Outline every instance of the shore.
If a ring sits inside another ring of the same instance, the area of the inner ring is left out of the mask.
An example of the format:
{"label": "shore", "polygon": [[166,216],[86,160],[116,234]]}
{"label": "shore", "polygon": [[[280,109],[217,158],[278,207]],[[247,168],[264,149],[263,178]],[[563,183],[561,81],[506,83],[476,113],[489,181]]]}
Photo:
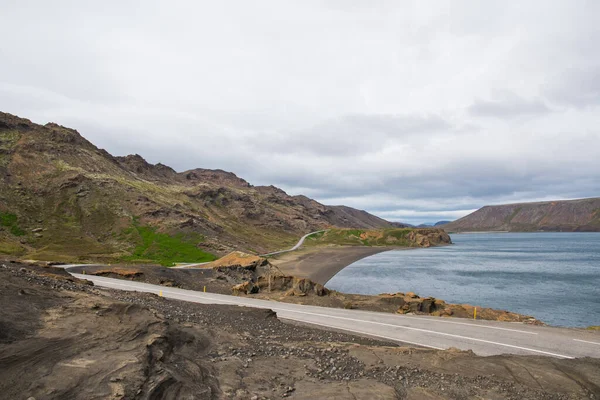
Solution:
{"label": "shore", "polygon": [[347,266],[359,260],[382,252],[394,250],[408,250],[412,248],[386,247],[349,246],[345,247],[320,247],[306,248],[269,258],[270,262],[285,274],[302,278],[307,278],[317,283],[324,285],[340,271]]}

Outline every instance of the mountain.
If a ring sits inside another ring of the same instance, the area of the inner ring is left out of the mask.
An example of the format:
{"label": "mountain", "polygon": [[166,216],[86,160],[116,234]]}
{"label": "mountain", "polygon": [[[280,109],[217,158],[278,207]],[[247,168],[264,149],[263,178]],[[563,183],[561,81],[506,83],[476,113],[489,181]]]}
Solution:
{"label": "mountain", "polygon": [[425,223],[417,225],[417,228],[426,228],[435,227],[447,224],[451,222],[452,221],[437,221],[439,222],[431,223]]}
{"label": "mountain", "polygon": [[464,217],[450,223],[440,226],[447,231],[524,231],[600,231],[600,198],[589,198],[587,199],[525,203],[490,206],[486,206]]}
{"label": "mountain", "polygon": [[42,126],[0,111],[0,254],[9,254],[38,259],[159,260],[179,257],[209,260],[235,249],[258,252],[276,250],[294,243],[302,234],[331,226],[354,228],[387,228],[395,225],[366,212],[343,206],[326,206],[304,196],[291,196],[273,186],[253,186],[233,173],[220,170],[196,169],[180,172],[162,164],[151,164],[138,155],[116,157],[90,143],[75,130],[51,123]]}

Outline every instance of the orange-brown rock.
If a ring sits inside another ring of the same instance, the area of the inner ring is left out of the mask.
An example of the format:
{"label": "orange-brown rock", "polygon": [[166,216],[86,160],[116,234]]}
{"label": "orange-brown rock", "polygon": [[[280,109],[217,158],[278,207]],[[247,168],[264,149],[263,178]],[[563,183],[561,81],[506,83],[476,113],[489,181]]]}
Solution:
{"label": "orange-brown rock", "polygon": [[204,267],[207,268],[234,267],[238,267],[252,269],[264,265],[268,262],[266,258],[246,253],[239,251],[234,251],[215,261],[205,265]]}
{"label": "orange-brown rock", "polygon": [[[503,310],[498,310],[489,308],[477,307],[477,319],[494,320],[508,322],[524,322],[538,325],[543,323],[530,316],[524,315]],[[446,309],[452,312],[452,317],[473,318],[475,306],[464,304],[448,304]]]}
{"label": "orange-brown rock", "polygon": [[232,291],[233,295],[247,294],[251,294],[256,293],[259,291],[259,287],[257,286],[253,283],[248,281],[234,286],[232,287]]}
{"label": "orange-brown rock", "polygon": [[329,292],[323,285],[316,283],[306,278],[299,278],[291,276],[276,275],[269,278],[268,276],[262,276],[258,277],[257,284],[261,291],[287,291],[286,295],[290,295],[290,290],[297,296],[301,293],[305,295],[312,294],[319,296],[326,296]]}
{"label": "orange-brown rock", "polygon": [[380,302],[396,305],[400,308],[396,311],[403,314],[408,313],[426,313],[428,314],[439,313],[446,308],[446,304],[443,300],[439,300],[432,297],[421,298],[413,292],[403,293],[399,292],[394,294],[380,294],[378,297]]}
{"label": "orange-brown rock", "polygon": [[452,243],[449,235],[445,231],[438,229],[433,228],[429,229],[420,229],[414,230],[408,233],[407,239],[414,242],[417,246],[422,247],[431,247],[429,246],[448,244]]}

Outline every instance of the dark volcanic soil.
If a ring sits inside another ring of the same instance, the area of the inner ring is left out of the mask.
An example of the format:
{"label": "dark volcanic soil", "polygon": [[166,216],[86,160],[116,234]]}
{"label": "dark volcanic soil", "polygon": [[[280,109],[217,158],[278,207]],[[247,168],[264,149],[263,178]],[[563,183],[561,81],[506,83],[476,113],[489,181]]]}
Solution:
{"label": "dark volcanic soil", "polygon": [[272,312],[239,307],[196,304],[164,299],[153,295],[99,289],[64,275],[62,271],[0,262],[0,398],[13,399],[207,399],[272,399],[286,397],[298,399],[482,399],[579,399],[600,397],[600,359],[563,360],[541,357],[510,356],[478,357],[469,352],[414,349],[348,335],[281,323]]}

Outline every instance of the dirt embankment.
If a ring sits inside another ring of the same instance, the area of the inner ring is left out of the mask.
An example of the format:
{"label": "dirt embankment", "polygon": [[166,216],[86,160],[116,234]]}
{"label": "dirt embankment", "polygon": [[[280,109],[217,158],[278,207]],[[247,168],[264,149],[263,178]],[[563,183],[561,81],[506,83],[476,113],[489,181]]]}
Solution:
{"label": "dirt embankment", "polygon": [[561,360],[542,357],[516,356],[477,357],[470,352],[415,349],[349,335],[281,323],[271,311],[229,306],[203,305],[170,300],[147,294],[99,289],[65,275],[61,270],[0,263],[0,392],[4,398],[69,399],[108,398],[117,399],[272,399],[287,397],[297,399],[335,398],[340,400],[375,399],[578,399],[600,397],[600,359]]}

